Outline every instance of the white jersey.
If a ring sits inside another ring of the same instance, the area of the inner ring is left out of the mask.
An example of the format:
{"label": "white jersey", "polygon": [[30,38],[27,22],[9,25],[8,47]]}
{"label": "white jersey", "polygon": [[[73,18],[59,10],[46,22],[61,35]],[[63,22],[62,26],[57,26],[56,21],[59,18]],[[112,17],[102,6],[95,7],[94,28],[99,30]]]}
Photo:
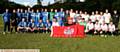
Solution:
{"label": "white jersey", "polygon": [[84,15],[85,21],[88,21],[90,16],[87,14],[88,15]]}
{"label": "white jersey", "polygon": [[74,12],[70,12],[70,17],[73,18],[74,18],[75,14]]}
{"label": "white jersey", "polygon": [[53,21],[52,26],[60,26],[58,22],[54,22]]}
{"label": "white jersey", "polygon": [[95,15],[91,15],[90,18],[93,23],[94,21],[95,23],[96,19]]}
{"label": "white jersey", "polygon": [[111,32],[115,31],[115,25],[110,25],[109,23],[109,30],[110,32],[113,31]]}
{"label": "white jersey", "polygon": [[108,31],[108,28],[107,24],[102,24],[101,27],[102,31]]}
{"label": "white jersey", "polygon": [[100,20],[100,16],[101,15],[97,14],[95,16],[97,21],[98,20],[99,21]]}
{"label": "white jersey", "polygon": [[95,24],[94,29],[97,30],[101,30],[101,28],[100,24]]}
{"label": "white jersey", "polygon": [[105,23],[110,23],[111,14],[109,13],[104,13],[105,21]]}
{"label": "white jersey", "polygon": [[103,23],[105,19],[105,17],[101,15],[100,18],[99,23],[102,24],[103,24]]}
{"label": "white jersey", "polygon": [[94,29],[94,27],[93,23],[88,23],[86,26],[87,31],[88,30],[90,30]]}

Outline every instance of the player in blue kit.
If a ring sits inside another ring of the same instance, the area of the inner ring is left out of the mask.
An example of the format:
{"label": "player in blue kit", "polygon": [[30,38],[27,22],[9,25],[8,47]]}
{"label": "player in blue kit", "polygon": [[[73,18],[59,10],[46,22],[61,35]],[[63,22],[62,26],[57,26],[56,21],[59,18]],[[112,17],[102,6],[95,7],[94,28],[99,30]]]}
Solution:
{"label": "player in blue kit", "polygon": [[46,8],[44,12],[42,12],[42,18],[44,24],[48,18],[48,14],[50,14],[46,11],[48,10]]}
{"label": "player in blue kit", "polygon": [[39,24],[38,22],[37,27],[36,29],[41,33],[45,32],[44,28],[44,24],[42,20],[39,20]]}
{"label": "player in blue kit", "polygon": [[41,12],[40,14],[39,10],[36,11],[35,23],[36,25],[39,21],[41,16]]}
{"label": "player in blue kit", "polygon": [[20,32],[26,32],[27,26],[27,22],[26,24],[24,17],[22,20],[18,25],[17,31]]}
{"label": "player in blue kit", "polygon": [[8,12],[9,10],[7,8],[6,10],[3,14],[4,27],[4,31],[3,34],[7,33],[6,32],[6,27],[8,30],[9,33],[10,31],[10,13]]}
{"label": "player in blue kit", "polygon": [[52,24],[48,19],[45,24],[45,28],[46,32],[47,33],[51,32],[51,28]]}
{"label": "player in blue kit", "polygon": [[31,18],[31,20],[27,25],[27,31],[30,32],[34,32],[35,24],[33,20]]}

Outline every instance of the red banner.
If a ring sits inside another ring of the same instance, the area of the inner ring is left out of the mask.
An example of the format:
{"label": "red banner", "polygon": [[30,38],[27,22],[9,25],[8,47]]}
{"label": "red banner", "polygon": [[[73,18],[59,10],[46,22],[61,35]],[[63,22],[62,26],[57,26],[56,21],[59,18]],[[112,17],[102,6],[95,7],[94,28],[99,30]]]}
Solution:
{"label": "red banner", "polygon": [[53,37],[81,37],[81,38],[85,37],[84,28],[84,26],[81,26],[77,24],[78,25],[66,26],[61,27],[55,26],[54,25],[51,35]]}

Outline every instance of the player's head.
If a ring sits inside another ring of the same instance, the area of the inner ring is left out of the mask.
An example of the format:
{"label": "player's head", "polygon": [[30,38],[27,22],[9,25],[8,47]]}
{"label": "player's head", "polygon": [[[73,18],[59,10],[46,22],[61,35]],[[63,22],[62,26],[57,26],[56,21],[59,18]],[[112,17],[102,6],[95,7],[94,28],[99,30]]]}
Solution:
{"label": "player's head", "polygon": [[39,12],[38,8],[36,12]]}
{"label": "player's head", "polygon": [[42,20],[40,18],[39,23],[42,23]]}
{"label": "player's head", "polygon": [[21,10],[18,8],[17,11],[18,12]]}
{"label": "player's head", "polygon": [[46,22],[49,23],[49,22],[48,18]]}
{"label": "player's head", "polygon": [[73,12],[73,9],[70,9],[70,12]]}
{"label": "player's head", "polygon": [[57,19],[55,18],[53,18],[53,22],[57,22]]}
{"label": "player's head", "polygon": [[114,14],[117,14],[117,10],[114,10]]}
{"label": "player's head", "polygon": [[17,10],[13,9],[13,13],[16,13],[16,11]]}
{"label": "player's head", "polygon": [[83,13],[80,9],[79,13],[82,14]]}
{"label": "player's head", "polygon": [[45,12],[47,12],[47,9],[45,9]]}
{"label": "player's head", "polygon": [[23,9],[20,9],[20,12],[23,12]]}
{"label": "player's head", "polygon": [[57,12],[57,9],[55,9],[55,12]]}
{"label": "player's head", "polygon": [[96,24],[98,24],[98,20],[96,20]]}
{"label": "player's head", "polygon": [[98,14],[100,12],[97,11],[94,13]]}
{"label": "player's head", "polygon": [[85,11],[85,14],[87,14],[87,11]]}
{"label": "player's head", "polygon": [[108,9],[106,9],[105,12],[108,13]]}
{"label": "player's head", "polygon": [[53,12],[53,9],[51,9],[51,12]]}
{"label": "player's head", "polygon": [[100,12],[100,15],[103,15],[103,12]]}
{"label": "player's head", "polygon": [[113,22],[111,20],[110,24],[113,25]]}
{"label": "player's head", "polygon": [[22,22],[25,22],[25,20],[26,19],[22,18]]}
{"label": "player's head", "polygon": [[92,16],[93,15],[96,13],[92,12]]}
{"label": "player's head", "polygon": [[27,10],[25,10],[25,13],[27,13]]}
{"label": "player's head", "polygon": [[34,9],[32,9],[32,12],[34,12]]}
{"label": "player's head", "polygon": [[85,22],[85,20],[86,19],[82,18],[82,22]]}
{"label": "player's head", "polygon": [[8,12],[10,10],[6,9],[5,12]]}
{"label": "player's head", "polygon": [[60,11],[63,11],[63,8],[61,8]]}
{"label": "player's head", "polygon": [[34,20],[32,19],[29,21],[34,22]]}
{"label": "player's head", "polygon": [[64,12],[68,14],[69,12],[69,10],[67,10]]}
{"label": "player's head", "polygon": [[78,13],[78,11],[77,9],[75,13]]}

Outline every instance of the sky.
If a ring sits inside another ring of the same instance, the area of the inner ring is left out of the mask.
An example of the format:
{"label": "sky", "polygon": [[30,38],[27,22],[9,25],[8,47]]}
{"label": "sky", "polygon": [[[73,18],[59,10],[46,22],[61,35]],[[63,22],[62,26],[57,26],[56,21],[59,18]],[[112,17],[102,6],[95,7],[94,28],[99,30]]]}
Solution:
{"label": "sky", "polygon": [[[31,7],[37,4],[37,0],[10,0],[10,1],[20,4],[27,6],[31,6]],[[47,6],[50,1],[50,4],[53,4],[54,2],[54,0],[42,0],[42,4],[43,6]]]}

